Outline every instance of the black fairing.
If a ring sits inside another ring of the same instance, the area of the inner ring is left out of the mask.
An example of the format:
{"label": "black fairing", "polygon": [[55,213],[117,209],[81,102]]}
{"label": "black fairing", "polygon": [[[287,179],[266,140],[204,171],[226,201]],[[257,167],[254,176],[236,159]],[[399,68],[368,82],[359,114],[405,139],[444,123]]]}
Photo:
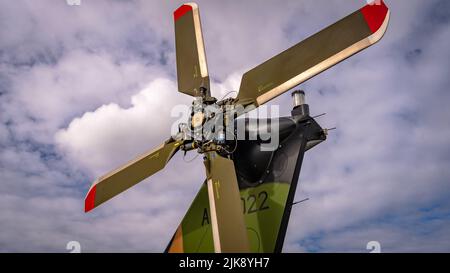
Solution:
{"label": "black fairing", "polygon": [[[267,135],[260,132],[271,132],[272,126],[275,119],[259,120],[260,128],[264,127],[259,131],[250,124],[258,124],[253,120],[245,119],[245,140],[238,140],[236,150],[233,155],[237,174],[242,185],[250,186],[261,183],[266,175],[275,152],[276,151],[264,151],[261,146],[269,143],[271,139],[267,139]],[[279,126],[279,142],[281,143],[296,129],[296,122],[290,118],[284,117],[277,119]],[[248,140],[250,136],[256,137],[256,140]],[[237,139],[244,139],[241,137]],[[244,120],[240,120],[242,123]]]}
{"label": "black fairing", "polygon": [[[256,129],[250,125],[253,120],[245,119],[245,136],[247,140],[238,140],[236,149],[233,155],[239,185],[241,189],[255,186],[261,183],[274,181],[290,183],[293,179],[294,170],[298,162],[298,157],[301,147],[303,141],[305,141],[305,151],[311,148],[326,139],[323,129],[319,126],[315,120],[308,116],[294,116],[292,117],[282,117],[278,119],[279,125],[279,144],[273,151],[265,151],[262,149],[263,145],[270,143],[271,139],[267,139],[268,134],[258,134]],[[262,132],[271,132],[272,126],[275,119],[263,120],[262,124],[267,124],[267,129],[263,128]],[[248,140],[249,135],[256,135],[258,136],[256,140]],[[243,119],[238,122],[244,122]]]}

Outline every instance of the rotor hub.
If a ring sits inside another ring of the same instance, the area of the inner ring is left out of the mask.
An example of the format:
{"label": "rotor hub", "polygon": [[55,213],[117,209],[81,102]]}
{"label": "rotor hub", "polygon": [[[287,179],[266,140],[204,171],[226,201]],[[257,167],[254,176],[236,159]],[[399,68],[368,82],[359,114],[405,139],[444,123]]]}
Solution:
{"label": "rotor hub", "polygon": [[227,125],[232,124],[234,117],[233,108],[230,107],[232,100],[228,99],[218,102],[215,98],[211,97],[206,98],[202,97],[196,97],[193,102],[190,111],[190,116],[188,119],[187,123],[182,123],[178,125],[179,132],[176,139],[185,141],[185,144],[181,146],[181,149],[187,151],[197,149],[199,153],[203,153],[211,151],[224,152],[231,150],[233,145],[232,140],[235,140],[234,131],[230,130],[227,131]]}

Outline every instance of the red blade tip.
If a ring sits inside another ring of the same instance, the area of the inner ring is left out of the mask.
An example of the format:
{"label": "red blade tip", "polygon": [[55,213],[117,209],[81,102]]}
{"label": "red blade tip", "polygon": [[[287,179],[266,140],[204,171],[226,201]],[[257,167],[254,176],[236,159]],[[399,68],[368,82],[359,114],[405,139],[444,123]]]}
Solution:
{"label": "red blade tip", "polygon": [[372,33],[374,33],[378,31],[382,25],[386,17],[388,11],[388,7],[385,4],[383,0],[376,0],[370,4],[367,5],[362,8],[361,11]]}
{"label": "red blade tip", "polygon": [[176,11],[175,9],[174,16],[174,20],[176,21],[185,14],[187,13],[187,12],[192,10],[192,6],[184,4],[185,5],[180,6]]}
{"label": "red blade tip", "polygon": [[91,210],[95,207],[95,201],[96,189],[96,185],[94,185],[89,191],[85,199],[85,213],[89,212]]}

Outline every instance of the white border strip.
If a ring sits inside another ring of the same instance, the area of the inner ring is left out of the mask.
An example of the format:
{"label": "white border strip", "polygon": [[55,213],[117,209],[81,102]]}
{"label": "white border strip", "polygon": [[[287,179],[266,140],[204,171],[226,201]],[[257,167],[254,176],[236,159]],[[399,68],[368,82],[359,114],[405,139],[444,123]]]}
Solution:
{"label": "white border strip", "polygon": [[193,13],[193,17],[195,33],[197,45],[198,54],[199,58],[200,72],[202,78],[204,78],[208,76],[208,72],[207,63],[204,44],[203,40],[201,24],[198,6],[196,3],[188,3],[185,5],[189,5],[192,7]]}
{"label": "white border strip", "polygon": [[208,193],[210,209],[211,222],[214,247],[215,253],[221,253],[221,246],[219,233],[217,217],[215,203],[214,190],[212,178],[207,180]]}

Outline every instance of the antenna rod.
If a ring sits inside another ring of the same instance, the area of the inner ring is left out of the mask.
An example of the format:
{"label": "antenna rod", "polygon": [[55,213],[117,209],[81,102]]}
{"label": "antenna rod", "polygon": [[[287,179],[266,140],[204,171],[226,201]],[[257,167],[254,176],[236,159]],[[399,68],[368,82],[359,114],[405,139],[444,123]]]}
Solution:
{"label": "antenna rod", "polygon": [[305,199],[295,202],[294,202],[290,205],[293,206],[295,205],[309,200],[309,198],[305,198]]}

